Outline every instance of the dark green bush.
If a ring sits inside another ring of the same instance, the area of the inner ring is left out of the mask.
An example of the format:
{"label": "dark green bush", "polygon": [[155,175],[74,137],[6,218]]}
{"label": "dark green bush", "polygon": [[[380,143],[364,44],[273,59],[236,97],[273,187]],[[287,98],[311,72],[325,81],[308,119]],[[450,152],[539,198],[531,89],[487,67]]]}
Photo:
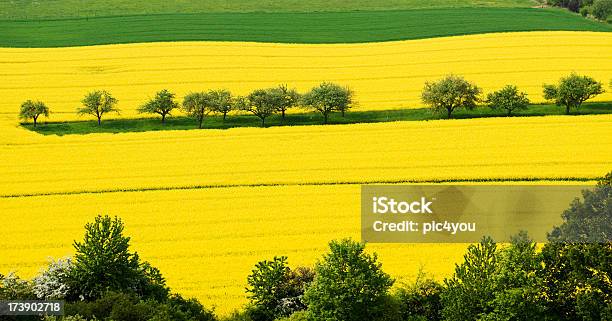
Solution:
{"label": "dark green bush", "polygon": [[416,320],[420,319],[433,321],[442,320],[442,305],[440,296],[443,289],[443,285],[431,279],[427,278],[421,272],[417,277],[415,283],[397,290],[395,294],[399,305],[399,312],[401,320]]}

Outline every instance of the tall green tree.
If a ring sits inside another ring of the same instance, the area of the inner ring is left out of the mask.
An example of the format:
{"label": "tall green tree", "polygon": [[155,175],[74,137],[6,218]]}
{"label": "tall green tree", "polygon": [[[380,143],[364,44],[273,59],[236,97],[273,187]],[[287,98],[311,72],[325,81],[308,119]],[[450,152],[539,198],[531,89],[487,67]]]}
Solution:
{"label": "tall green tree", "polygon": [[583,76],[573,73],[568,76],[562,77],[556,85],[545,84],[543,89],[545,99],[554,101],[557,106],[565,106],[567,115],[572,108],[577,109],[586,101],[604,92],[602,84],[591,77],[587,76]]}
{"label": "tall green tree", "polygon": [[342,112],[342,115],[352,107],[354,103],[353,99],[354,93],[347,87],[343,87],[334,83],[325,82],[311,89],[311,91],[305,94],[302,98],[302,104],[308,109],[317,111],[323,115],[325,124],[327,124],[329,116],[332,112],[337,111]]}
{"label": "tall green tree", "polygon": [[159,114],[162,118],[162,123],[165,123],[166,116],[170,115],[174,109],[179,107],[179,104],[175,100],[175,94],[170,92],[166,88],[156,93],[155,97],[137,109],[139,113],[146,113]]}
{"label": "tall green tree", "polygon": [[382,265],[378,262],[376,254],[371,255],[365,252],[365,245],[359,243],[349,239],[329,242],[330,252],[324,256],[322,261],[318,262],[315,267],[315,276],[314,280],[307,289],[304,295],[304,299],[312,316],[316,320],[347,321],[378,320],[384,315],[389,288],[393,285],[394,281],[390,276],[382,271]]}
{"label": "tall green tree", "polygon": [[167,297],[168,291],[163,278],[157,269],[145,262],[141,262],[137,253],[131,253],[129,249],[130,238],[123,235],[124,225],[120,219],[107,216],[97,216],[94,221],[85,225],[85,234],[82,242],[74,242],[75,253],[73,267],[70,272],[70,291],[68,298],[74,300],[80,297],[87,299],[100,298],[107,291],[133,292],[142,297],[149,297],[160,299]]}
{"label": "tall green tree", "polygon": [[88,93],[81,101],[82,107],[77,108],[77,115],[91,115],[96,117],[98,122],[99,127],[101,124],[101,120],[104,114],[111,112],[119,113],[120,111],[116,106],[118,102],[110,93],[104,90],[99,90]]}
{"label": "tall green tree", "polygon": [[247,104],[242,107],[245,111],[250,112],[256,116],[261,119],[261,126],[264,127],[265,125],[265,120],[276,112],[278,107],[278,98],[271,89],[257,89],[250,93],[248,97]]}
{"label": "tall green tree", "polygon": [[291,89],[286,85],[280,85],[277,87],[272,89],[272,94],[276,97],[277,111],[281,113],[282,120],[285,120],[286,110],[290,109],[298,106],[301,98],[299,93],[295,89]]}
{"label": "tall green tree", "polygon": [[460,76],[453,75],[449,75],[436,82],[426,82],[422,94],[422,101],[432,109],[436,113],[446,113],[447,118],[451,118],[454,111],[458,109],[466,109],[470,110],[475,108],[480,100],[481,89],[474,84],[469,82]]}
{"label": "tall green tree", "polygon": [[497,91],[488,94],[487,97],[486,102],[490,108],[494,110],[499,109],[505,110],[510,117],[514,111],[521,110],[525,110],[529,104],[529,100],[525,92],[519,92],[517,87],[512,85],[508,85],[503,88]]}
{"label": "tall green tree", "polygon": [[33,120],[33,126],[36,127],[38,118],[42,115],[48,118],[49,114],[49,108],[41,101],[36,101],[28,100],[23,102],[20,109],[19,117],[24,120],[31,119]]}
{"label": "tall green tree", "polygon": [[498,268],[497,255],[497,244],[490,238],[486,237],[477,245],[470,245],[464,257],[464,262],[456,266],[454,275],[449,279],[445,279],[446,290],[442,293],[441,300],[444,307],[442,313],[444,318],[448,320],[462,320],[467,321],[472,320],[476,321],[482,316],[492,312],[490,304],[495,297],[494,295],[496,288],[495,278]]}
{"label": "tall green tree", "polygon": [[210,94],[205,92],[196,92],[194,93],[190,93],[185,96],[182,105],[182,109],[188,116],[196,119],[201,130],[205,116],[215,111],[215,102]]}

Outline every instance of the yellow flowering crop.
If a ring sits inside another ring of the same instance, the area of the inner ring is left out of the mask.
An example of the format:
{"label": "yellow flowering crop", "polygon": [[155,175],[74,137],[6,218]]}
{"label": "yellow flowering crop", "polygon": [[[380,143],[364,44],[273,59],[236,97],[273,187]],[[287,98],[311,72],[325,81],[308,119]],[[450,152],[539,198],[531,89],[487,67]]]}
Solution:
{"label": "yellow flowering crop", "polygon": [[[319,45],[224,42],[188,42],[152,43],[45,49],[0,49],[0,113],[16,113],[21,102],[27,99],[38,99],[46,101],[54,113],[50,120],[73,119],[75,109],[86,92],[96,89],[106,89],[117,97],[125,116],[133,115],[136,108],[162,88],[177,92],[180,98],[189,91],[198,91],[213,88],[225,88],[243,95],[252,89],[286,83],[302,92],[323,81],[332,81],[348,85],[355,91],[362,110],[409,108],[421,107],[420,94],[425,81],[433,81],[448,73],[460,74],[481,86],[486,93],[508,84],[514,84],[528,92],[532,101],[542,101],[542,83],[550,83],[573,71],[590,75],[606,83],[612,78],[612,34],[591,32],[519,32],[475,35],[380,43]],[[612,94],[603,94],[596,100],[612,100]]]}

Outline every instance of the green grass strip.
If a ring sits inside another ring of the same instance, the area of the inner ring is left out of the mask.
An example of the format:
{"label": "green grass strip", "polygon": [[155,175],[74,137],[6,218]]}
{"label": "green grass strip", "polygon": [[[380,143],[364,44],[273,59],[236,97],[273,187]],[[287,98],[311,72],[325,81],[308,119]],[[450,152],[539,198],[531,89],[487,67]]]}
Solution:
{"label": "green grass strip", "polygon": [[547,30],[612,31],[612,25],[595,22],[561,9],[518,8],[452,8],[448,9],[428,9],[397,11],[376,11],[297,13],[223,13],[167,14],[41,20],[0,20],[0,47],[57,47],[165,41],[245,41],[291,43],[354,43],[414,39],[482,33]]}

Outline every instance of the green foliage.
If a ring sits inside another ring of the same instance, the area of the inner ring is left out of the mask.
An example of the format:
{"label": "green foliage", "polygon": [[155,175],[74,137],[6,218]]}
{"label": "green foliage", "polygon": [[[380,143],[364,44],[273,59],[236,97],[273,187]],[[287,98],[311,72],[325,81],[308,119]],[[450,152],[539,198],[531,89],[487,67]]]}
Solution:
{"label": "green foliage", "polygon": [[265,120],[276,112],[278,108],[278,97],[274,95],[273,89],[256,89],[248,95],[248,99],[245,105],[242,105],[242,109],[246,111],[250,112],[256,116],[261,119],[261,126],[264,127],[265,125]]}
{"label": "green foliage", "polygon": [[495,287],[494,298],[489,304],[491,312],[483,317],[483,320],[521,320],[525,321],[536,320],[543,320],[546,312],[545,295],[542,290],[543,285],[541,257],[536,248],[536,244],[528,237],[526,232],[522,232],[512,238],[510,246],[501,250],[498,254],[498,262],[494,280]]}
{"label": "green foliage", "polygon": [[436,321],[442,319],[441,310],[442,312],[441,294],[443,290],[443,286],[439,283],[426,277],[424,273],[419,273],[414,284],[404,287],[398,289],[394,295],[397,299],[399,304],[399,310],[400,320],[425,320]]}
{"label": "green foliage", "polygon": [[66,314],[74,316],[78,315],[86,319],[93,319],[105,321],[121,320],[122,321],[215,321],[216,319],[212,311],[206,309],[194,299],[187,300],[178,295],[171,296],[166,300],[161,301],[149,300],[143,300],[133,293],[105,292],[100,298],[90,301],[79,301],[66,304],[65,308]]}
{"label": "green foliage", "polygon": [[[396,11],[398,10],[368,11],[360,7],[358,11],[297,13],[293,12],[277,13],[252,12],[248,13],[217,13],[206,10],[188,14],[168,14],[128,15],[123,12],[116,16],[99,16],[86,19],[58,19],[29,21],[30,16],[22,20],[0,20],[0,29],[3,33],[0,42],[1,47],[52,47],[163,41],[244,41],[298,43],[357,43],[415,39],[482,33],[545,30],[557,30],[612,31],[612,26],[582,18],[563,10],[527,8],[446,8]],[[50,1],[36,3],[34,13],[39,13],[42,5]],[[483,5],[500,2],[478,1]],[[91,7],[88,1],[88,6],[76,5],[81,9]],[[374,24],[378,32],[371,32]],[[13,8],[22,6],[8,3]],[[336,8],[337,2],[328,2]],[[250,1],[256,6],[261,2]],[[419,1],[420,5],[431,2]],[[367,2],[376,5],[376,0]],[[233,3],[225,0],[224,5]],[[167,8],[168,1],[161,8]],[[273,6],[280,6],[278,1]],[[106,9],[110,7],[101,3]],[[71,9],[64,13],[75,11]]]}
{"label": "green foliage", "polygon": [[83,242],[74,242],[76,253],[74,259],[74,266],[70,274],[70,291],[67,297],[72,300],[81,298],[94,299],[101,297],[107,291],[132,292],[143,297],[162,299],[167,296],[168,290],[165,286],[165,282],[158,270],[145,262],[141,263],[137,254],[129,252],[129,242],[130,238],[123,235],[124,226],[121,220],[116,217],[112,219],[108,216],[96,216],[94,223],[87,223],[85,227],[86,231]]}
{"label": "green foliage", "polygon": [[294,313],[287,317],[283,317],[278,319],[275,320],[277,321],[313,321],[312,317],[309,315],[307,311],[299,311]]}
{"label": "green foliage", "polygon": [[450,119],[454,110],[463,109],[471,110],[475,108],[480,100],[481,89],[474,84],[469,82],[460,76],[453,75],[449,75],[436,82],[426,82],[422,94],[422,101],[431,108],[434,113],[446,113],[448,118]]}
{"label": "green foliage", "polygon": [[155,97],[137,109],[139,113],[148,113],[159,114],[162,118],[162,123],[165,123],[166,116],[170,115],[174,109],[179,107],[179,104],[175,100],[175,94],[165,89],[162,90],[157,92]]}
{"label": "green foliage", "polygon": [[330,242],[330,253],[324,255],[323,260],[317,263],[315,269],[316,276],[311,284],[306,290],[304,297],[309,312],[315,320],[342,321],[379,320],[384,317],[387,304],[388,291],[395,281],[391,277],[382,271],[381,265],[377,260],[376,254],[370,255],[365,252],[365,245],[348,239]]}
{"label": "green foliage", "polygon": [[314,273],[311,269],[300,267],[293,271],[288,267],[287,257],[275,257],[270,261],[266,260],[258,262],[246,280],[249,286],[246,290],[250,301],[250,306],[248,313],[251,319],[255,321],[270,321],[280,317],[288,316],[297,311],[304,310],[306,307],[302,300],[303,293],[307,285],[311,283],[314,277]]}
{"label": "green foliage", "polygon": [[24,120],[31,119],[33,120],[34,127],[36,127],[38,118],[42,115],[48,118],[49,114],[49,109],[42,101],[36,101],[28,100],[21,104],[20,110],[19,117]]}
{"label": "green foliage", "polygon": [[98,90],[89,93],[83,98],[81,102],[83,106],[77,109],[77,115],[91,115],[96,117],[98,121],[98,126],[102,125],[101,124],[101,119],[103,115],[110,112],[114,112],[119,113],[119,109],[116,108],[117,100],[111,94],[106,91],[102,90]]}
{"label": "green foliage", "polygon": [[324,118],[324,124],[328,123],[329,114],[335,111],[341,111],[343,118],[346,111],[348,111],[354,104],[353,100],[354,92],[347,87],[343,87],[337,84],[325,82],[311,89],[311,91],[305,94],[302,98],[302,103],[305,108],[316,111],[322,114]]}
{"label": "green foliage", "polygon": [[560,226],[555,228],[548,236],[550,242],[545,245],[542,250],[546,285],[545,290],[549,297],[549,309],[551,313],[561,319],[602,320],[610,316],[612,304],[612,244],[611,240],[612,202],[612,173],[608,173],[598,184],[593,191],[583,191],[583,201],[575,200],[562,216],[564,223]]}
{"label": "green foliage", "polygon": [[199,127],[201,130],[204,118],[204,117],[210,113],[215,111],[215,102],[210,94],[211,93],[199,92],[190,93],[185,96],[182,104],[182,108],[185,113],[190,117],[194,118],[198,121]]}
{"label": "green foliage", "polygon": [[275,99],[277,103],[277,112],[281,113],[282,120],[285,120],[285,115],[287,110],[291,108],[297,107],[300,101],[301,97],[299,93],[294,89],[289,89],[287,85],[280,85],[277,87],[270,90]]}
{"label": "green foliage", "polygon": [[506,111],[508,116],[511,116],[513,111],[520,110],[525,110],[530,103],[526,93],[518,91],[517,87],[512,85],[508,85],[503,88],[497,91],[488,94],[487,97],[486,102],[491,109],[502,109]]}
{"label": "green foliage", "polygon": [[591,12],[595,18],[600,19],[598,20],[606,21],[611,14],[612,16],[612,0],[595,0],[592,5]]}
{"label": "green foliage", "polygon": [[209,91],[208,95],[209,95],[212,102],[212,110],[217,113],[223,115],[223,119],[225,122],[227,114],[231,111],[234,110],[237,103],[241,103],[240,99],[237,101],[233,96],[232,98],[231,92],[227,90],[222,89],[220,90],[213,90]]}
{"label": "green foliage", "polygon": [[557,85],[544,84],[544,98],[553,101],[559,106],[566,106],[566,114],[569,114],[571,108],[578,109],[585,101],[598,95],[604,92],[603,87],[601,83],[588,76],[581,76],[575,73],[573,73],[568,76],[560,79]]}
{"label": "green foliage", "polygon": [[31,300],[36,299],[33,289],[33,285],[30,281],[19,278],[15,273],[11,272],[7,276],[0,274],[0,300]]}
{"label": "green foliage", "polygon": [[446,289],[442,294],[441,299],[444,307],[442,313],[445,319],[452,320],[477,320],[480,316],[485,315],[491,312],[490,303],[494,298],[495,288],[495,274],[498,268],[497,255],[497,246],[491,238],[486,237],[477,245],[470,245],[464,257],[464,262],[456,266],[454,275],[449,279],[445,280]]}

